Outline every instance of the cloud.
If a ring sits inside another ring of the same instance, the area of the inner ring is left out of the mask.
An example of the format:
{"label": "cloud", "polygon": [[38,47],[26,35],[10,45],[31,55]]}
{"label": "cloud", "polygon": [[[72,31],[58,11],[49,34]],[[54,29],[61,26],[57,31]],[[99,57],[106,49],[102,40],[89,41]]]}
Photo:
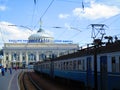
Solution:
{"label": "cloud", "polygon": [[68,14],[59,14],[59,18],[64,19],[68,18],[70,15]]}
{"label": "cloud", "polygon": [[6,6],[0,5],[0,11],[5,11],[6,10]]}
{"label": "cloud", "polygon": [[31,31],[27,29],[23,29],[15,26],[8,26],[10,25],[14,25],[12,23],[4,22],[0,22],[0,38],[1,36],[0,42],[6,43],[10,41],[8,40],[27,40],[31,33]]}
{"label": "cloud", "polygon": [[103,18],[109,18],[118,14],[120,14],[120,9],[118,7],[114,6],[110,6],[102,4],[94,3],[96,2],[92,1],[90,7],[85,7],[84,10],[84,12],[82,8],[76,8],[73,10],[73,14],[76,16],[80,17],[81,18],[94,19],[92,20]]}
{"label": "cloud", "polygon": [[[36,32],[36,30],[34,30],[32,31],[27,28],[22,26],[23,27],[16,26],[11,26],[15,24],[13,24],[8,22],[3,22],[5,21],[1,22],[0,23],[0,41],[2,44],[6,43],[14,42],[12,41],[15,40],[13,41],[18,40],[23,40],[21,41],[26,40],[27,41],[29,36],[32,34],[35,34]],[[52,36],[53,34],[51,31],[45,30],[45,34],[50,35]],[[17,43],[21,43],[21,42],[17,41],[19,42]],[[1,48],[1,44],[0,42],[0,45]],[[23,41],[22,44],[23,43],[24,43]]]}

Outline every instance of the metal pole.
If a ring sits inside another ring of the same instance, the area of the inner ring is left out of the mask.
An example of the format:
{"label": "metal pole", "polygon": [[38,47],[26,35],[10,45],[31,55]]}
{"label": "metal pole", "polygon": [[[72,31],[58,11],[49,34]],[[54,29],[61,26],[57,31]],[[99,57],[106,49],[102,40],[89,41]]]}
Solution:
{"label": "metal pole", "polygon": [[94,86],[95,90],[98,90],[98,83],[97,80],[98,82],[97,75],[97,46],[95,44],[94,49]]}

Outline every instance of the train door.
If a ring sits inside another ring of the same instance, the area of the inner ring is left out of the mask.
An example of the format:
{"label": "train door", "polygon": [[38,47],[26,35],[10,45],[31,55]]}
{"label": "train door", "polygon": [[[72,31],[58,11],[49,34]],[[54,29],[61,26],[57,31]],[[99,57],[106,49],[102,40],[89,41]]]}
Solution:
{"label": "train door", "polygon": [[54,62],[52,61],[50,61],[50,74],[51,78],[54,78]]}
{"label": "train door", "polygon": [[99,90],[107,90],[108,84],[107,86],[108,82],[107,84],[108,80],[107,77],[108,79],[107,70],[107,56],[101,56],[100,59],[100,87],[101,89]]}
{"label": "train door", "polygon": [[90,88],[91,87],[92,77],[92,65],[91,67],[92,63],[91,65],[92,61],[92,58],[91,57],[87,57],[87,87]]}

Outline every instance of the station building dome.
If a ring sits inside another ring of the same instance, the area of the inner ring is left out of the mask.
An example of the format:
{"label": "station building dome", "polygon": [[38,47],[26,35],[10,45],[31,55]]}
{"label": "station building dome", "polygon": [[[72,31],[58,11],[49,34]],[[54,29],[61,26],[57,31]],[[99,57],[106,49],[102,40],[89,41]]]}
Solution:
{"label": "station building dome", "polygon": [[50,33],[49,33],[44,30],[40,28],[37,32],[38,33],[32,34],[33,35],[29,36],[28,41],[30,43],[53,43],[54,41],[54,39],[51,34],[50,36]]}

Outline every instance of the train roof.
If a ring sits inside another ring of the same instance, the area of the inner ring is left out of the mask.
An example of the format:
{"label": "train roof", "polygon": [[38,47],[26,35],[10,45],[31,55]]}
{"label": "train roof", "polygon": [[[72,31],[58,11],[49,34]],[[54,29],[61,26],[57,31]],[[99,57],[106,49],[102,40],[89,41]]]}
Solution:
{"label": "train roof", "polygon": [[59,60],[72,58],[76,58],[82,56],[94,55],[94,53],[100,54],[105,53],[109,53],[116,52],[120,51],[120,40],[117,41],[113,42],[115,43],[106,43],[105,45],[96,47],[94,46],[79,50],[76,52],[70,54],[64,55],[61,56],[54,59],[55,60]]}
{"label": "train roof", "polygon": [[115,41],[114,43],[105,43],[104,45],[96,47],[96,48],[93,46],[79,50],[76,52],[64,55],[63,55],[59,57],[55,57],[57,58],[42,61],[36,63],[36,64],[45,63],[45,62],[48,63],[46,62],[61,60],[68,59],[72,58],[70,59],[84,56],[94,55],[96,52],[96,54],[100,54],[109,53],[116,52],[120,51],[120,40],[117,40],[119,41]]}

